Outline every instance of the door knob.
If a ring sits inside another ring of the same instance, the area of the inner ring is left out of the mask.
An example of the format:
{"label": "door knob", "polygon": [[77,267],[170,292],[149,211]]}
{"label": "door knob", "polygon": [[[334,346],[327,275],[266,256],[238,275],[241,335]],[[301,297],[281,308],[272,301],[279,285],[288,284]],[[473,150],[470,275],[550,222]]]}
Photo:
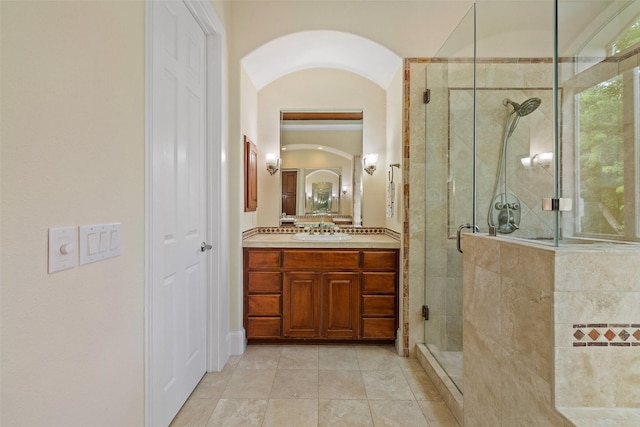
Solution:
{"label": "door knob", "polygon": [[207,244],[204,242],[202,242],[201,245],[201,251],[204,252],[207,250],[211,250],[213,245]]}

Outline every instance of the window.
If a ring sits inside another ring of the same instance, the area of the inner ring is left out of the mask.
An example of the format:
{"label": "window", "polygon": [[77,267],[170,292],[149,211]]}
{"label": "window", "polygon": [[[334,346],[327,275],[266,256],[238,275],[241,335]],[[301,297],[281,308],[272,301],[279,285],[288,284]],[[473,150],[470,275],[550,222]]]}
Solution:
{"label": "window", "polygon": [[622,76],[618,76],[594,86],[578,94],[579,145],[578,149],[579,175],[579,191],[581,214],[578,229],[581,233],[614,235],[622,235],[624,230],[624,138],[622,122],[623,110],[623,93]]}
{"label": "window", "polygon": [[623,34],[613,43],[612,42],[611,54],[614,55],[618,54],[628,49],[637,45],[640,41],[640,18]]}
{"label": "window", "polygon": [[[640,234],[640,88],[639,68],[635,67],[621,72],[605,81],[599,82],[576,95],[576,189],[579,200],[575,231],[582,235],[628,240],[639,240]],[[631,48],[637,48],[640,41],[640,20],[638,20],[610,46],[615,55],[625,51],[626,57],[638,56]],[[600,63],[600,70],[590,70],[591,77],[611,69],[611,65],[622,68],[622,56]]]}

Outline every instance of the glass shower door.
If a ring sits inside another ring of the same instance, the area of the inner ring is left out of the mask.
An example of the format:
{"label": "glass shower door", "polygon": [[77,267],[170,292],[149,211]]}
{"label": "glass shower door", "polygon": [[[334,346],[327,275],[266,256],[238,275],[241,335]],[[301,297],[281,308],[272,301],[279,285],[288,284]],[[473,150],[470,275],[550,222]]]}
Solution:
{"label": "glass shower door", "polygon": [[[425,263],[425,304],[428,308],[428,317],[425,321],[425,340],[426,346],[459,390],[463,391],[462,346],[462,254],[458,251],[456,237],[458,230],[463,233],[473,231],[474,217],[474,172],[475,168],[474,121],[474,12],[473,7],[458,26],[435,58],[425,65],[425,84],[428,102],[425,106],[425,193],[424,197]],[[463,240],[460,249],[464,250]]]}

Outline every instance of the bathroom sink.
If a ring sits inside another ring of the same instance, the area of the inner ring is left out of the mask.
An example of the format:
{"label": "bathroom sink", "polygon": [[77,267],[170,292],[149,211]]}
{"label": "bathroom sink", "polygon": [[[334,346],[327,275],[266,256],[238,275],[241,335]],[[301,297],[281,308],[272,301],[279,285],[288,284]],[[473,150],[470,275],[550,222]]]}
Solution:
{"label": "bathroom sink", "polygon": [[308,233],[297,233],[292,236],[292,239],[296,240],[307,241],[325,241],[327,242],[352,240],[352,235],[345,233],[340,233],[328,234],[330,233],[322,234],[314,234],[312,235]]}

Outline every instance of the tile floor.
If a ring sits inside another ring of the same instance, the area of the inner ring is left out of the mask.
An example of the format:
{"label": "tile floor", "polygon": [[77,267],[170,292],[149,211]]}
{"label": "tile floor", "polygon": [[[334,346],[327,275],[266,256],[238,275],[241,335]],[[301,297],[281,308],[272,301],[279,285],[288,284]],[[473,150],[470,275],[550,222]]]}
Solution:
{"label": "tile floor", "polygon": [[273,426],[282,427],[329,426],[333,427],[386,426],[459,427],[457,423],[417,360],[397,356],[394,346],[334,345],[301,345],[297,346],[251,345],[242,356],[232,356],[222,372],[207,373],[173,421],[171,427],[194,426]]}

